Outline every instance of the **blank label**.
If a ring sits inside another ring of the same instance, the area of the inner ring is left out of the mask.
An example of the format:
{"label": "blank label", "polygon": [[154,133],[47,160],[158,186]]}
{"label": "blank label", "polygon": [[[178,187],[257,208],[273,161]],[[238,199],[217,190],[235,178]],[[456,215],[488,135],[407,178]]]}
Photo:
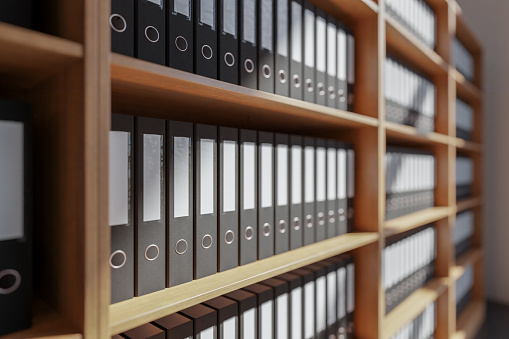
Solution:
{"label": "blank label", "polygon": [[317,41],[316,42],[316,50],[317,54],[316,67],[319,72],[326,72],[326,23],[325,19],[321,17],[317,17],[316,22],[316,28],[317,32],[316,37]]}
{"label": "blank label", "polygon": [[317,297],[316,304],[316,317],[317,321],[316,326],[318,332],[324,331],[326,327],[326,306],[327,308],[326,301],[326,277],[321,275],[316,281],[316,299]]}
{"label": "blank label", "polygon": [[314,202],[314,181],[315,177],[314,170],[314,148],[308,145],[305,149],[305,161],[304,159],[305,165],[305,202],[308,203]]}
{"label": "blank label", "polygon": [[321,147],[316,149],[317,161],[317,174],[316,172],[317,180],[317,195],[316,197],[317,201],[325,201],[326,197],[326,153],[325,148]]}
{"label": "blank label", "polygon": [[304,34],[305,44],[305,58],[304,62],[307,67],[314,67],[315,63],[314,59],[315,45],[314,39],[315,35],[315,17],[313,12],[307,9],[304,12],[304,24],[305,30]]}
{"label": "blank label", "polygon": [[337,298],[337,284],[336,280],[337,280],[335,271],[334,271],[327,274],[327,326],[331,326],[337,321],[336,312],[337,308],[336,304]]}
{"label": "blank label", "polygon": [[189,167],[189,162],[191,150],[190,138],[184,137],[176,137],[173,139],[174,145],[174,157],[173,161],[174,171],[174,213],[174,218],[183,217],[189,217],[189,182],[190,178]]}
{"label": "blank label", "polygon": [[272,300],[270,300],[263,303],[260,308],[261,312],[260,320],[261,322],[261,329],[260,338],[268,339],[272,339],[273,337],[273,304]]}
{"label": "blank label", "polygon": [[346,81],[346,34],[344,30],[338,29],[337,38],[337,52],[338,64],[337,75],[338,79],[343,80],[341,81]]}
{"label": "blank label", "polygon": [[291,301],[292,309],[291,318],[292,316],[291,325],[291,335],[292,339],[302,339],[302,287],[297,287],[291,291]]}
{"label": "blank label", "polygon": [[276,330],[278,339],[283,339],[288,338],[288,311],[289,313],[288,306],[288,294],[286,293],[277,297],[276,301],[277,313],[277,317]]}
{"label": "blank label", "polygon": [[24,236],[24,127],[22,122],[1,121],[0,124],[0,222],[0,241],[23,238]]}
{"label": "blank label", "polygon": [[214,186],[214,151],[215,141],[211,139],[201,139],[200,142],[200,213],[201,215],[214,213],[214,201],[215,197]]}
{"label": "blank label", "polygon": [[237,31],[236,33],[237,21],[237,15],[236,0],[223,0],[223,32],[230,34],[236,37]]}
{"label": "blank label", "polygon": [[246,311],[242,314],[243,329],[242,338],[245,339],[255,339],[256,327],[256,310],[253,308]]}
{"label": "blank label", "polygon": [[129,223],[128,217],[129,209],[129,132],[109,131],[109,226],[121,225],[125,225]]}
{"label": "blank label", "polygon": [[230,212],[236,210],[236,166],[237,162],[236,155],[236,148],[237,143],[234,141],[223,141],[223,212]]}
{"label": "blank label", "polygon": [[189,0],[174,0],[174,11],[187,17],[188,18],[190,18],[190,9],[191,5]]}
{"label": "blank label", "polygon": [[300,204],[302,201],[302,146],[292,146],[292,172],[291,176],[292,190],[292,204]]}
{"label": "blank label", "polygon": [[143,134],[143,155],[144,159],[143,170],[143,222],[158,220],[161,220],[161,199],[162,173],[163,163],[162,159],[163,153],[163,136],[152,134]]}
{"label": "blank label", "polygon": [[215,30],[215,0],[200,0],[200,22],[209,26],[214,30]]}
{"label": "blank label", "polygon": [[236,330],[236,325],[237,319],[234,315],[234,317],[228,319],[223,322],[223,329],[222,334],[223,332],[223,338],[221,339],[237,339]]}
{"label": "blank label", "polygon": [[199,338],[197,339],[215,339],[214,333],[215,331],[215,327],[214,326],[207,328],[208,329],[201,331],[199,334]]}
{"label": "blank label", "polygon": [[255,185],[256,181],[255,172],[256,146],[254,143],[246,142],[243,146],[243,183],[244,187],[243,196],[243,209],[246,210],[255,209]]}
{"label": "blank label", "polygon": [[273,4],[272,0],[261,0],[261,24],[263,28],[261,35],[261,47],[267,50],[272,52],[273,48],[273,7],[272,9]]}
{"label": "blank label", "polygon": [[298,62],[298,63],[302,62],[302,7],[299,3],[292,1],[291,6],[292,15],[291,30],[291,54],[292,60]]}
{"label": "blank label", "polygon": [[277,201],[277,206],[286,206],[288,203],[288,145],[278,145],[277,148]]}
{"label": "blank label", "polygon": [[277,0],[277,53],[282,56],[287,57],[288,55],[288,0]]}
{"label": "blank label", "polygon": [[271,144],[263,143],[261,146],[261,208],[271,207],[273,205],[272,201],[273,197],[273,174],[272,170],[273,166],[273,147]]}
{"label": "blank label", "polygon": [[336,178],[337,174],[336,165],[337,165],[336,158],[336,149],[328,149],[327,152],[327,200],[331,201],[336,199]]}
{"label": "blank label", "polygon": [[314,321],[315,317],[315,313],[314,304],[315,306],[314,282],[309,282],[304,286],[305,302],[305,308],[304,312],[305,312],[304,326],[305,338],[308,339],[313,338],[315,334],[315,326]]}
{"label": "blank label", "polygon": [[243,40],[255,44],[256,42],[256,14],[255,7],[256,3],[255,0],[244,0],[243,3]]}
{"label": "blank label", "polygon": [[157,5],[162,8],[163,8],[163,0],[148,0],[148,1],[153,3]]}
{"label": "blank label", "polygon": [[337,193],[337,197],[338,199],[342,199],[346,198],[346,150],[342,149],[340,149],[337,153],[338,172]]}

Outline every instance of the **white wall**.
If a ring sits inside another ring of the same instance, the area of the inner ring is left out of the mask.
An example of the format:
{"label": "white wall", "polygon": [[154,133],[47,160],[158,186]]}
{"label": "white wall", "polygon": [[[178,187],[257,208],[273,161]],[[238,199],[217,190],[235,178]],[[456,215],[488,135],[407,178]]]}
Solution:
{"label": "white wall", "polygon": [[488,298],[500,302],[509,303],[509,0],[457,0],[463,10],[463,14],[468,25],[480,41],[484,50],[483,68],[484,76],[483,80],[484,100],[485,174],[484,182],[485,186],[484,231],[485,264],[486,268],[485,290]]}

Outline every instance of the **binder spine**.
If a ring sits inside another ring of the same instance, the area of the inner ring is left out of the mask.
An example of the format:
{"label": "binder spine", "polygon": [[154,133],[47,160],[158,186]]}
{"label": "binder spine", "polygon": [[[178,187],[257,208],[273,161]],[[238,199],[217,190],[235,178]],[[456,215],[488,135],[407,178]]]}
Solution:
{"label": "binder spine", "polygon": [[217,30],[217,17],[216,12],[217,0],[194,0],[195,28],[194,34],[195,50],[195,62],[194,69],[196,74],[215,79],[218,79],[218,65]]}
{"label": "binder spine", "polygon": [[259,192],[258,197],[258,259],[264,259],[274,255],[274,238],[275,240],[274,211],[274,134],[267,132],[258,132],[258,162],[259,166],[258,179],[259,184],[258,187]]}
{"label": "binder spine", "polygon": [[134,42],[135,38],[134,8],[134,0],[111,0],[111,14],[109,18],[109,22],[111,30],[111,52],[118,53],[133,57],[134,55]]}
{"label": "binder spine", "polygon": [[168,38],[167,45],[167,63],[170,67],[193,73],[194,69],[193,58],[194,60],[194,21],[193,14],[195,9],[191,0],[185,1],[173,0],[169,0],[169,7],[166,11],[167,15],[166,17],[168,30],[167,33]]}
{"label": "binder spine", "polygon": [[291,135],[290,138],[290,195],[290,217],[289,221],[290,225],[290,249],[295,249],[301,247],[303,244],[303,228],[304,226],[303,213],[303,140],[300,136]]}
{"label": "binder spine", "polygon": [[321,241],[327,239],[328,225],[326,214],[326,198],[327,200],[326,192],[327,186],[326,188],[327,171],[326,173],[327,164],[326,157],[327,159],[326,140],[324,139],[315,139],[315,177],[314,175],[315,184],[315,241]]}
{"label": "binder spine", "polygon": [[316,63],[315,60],[315,8],[310,2],[306,1],[304,2],[303,23],[303,35],[304,39],[303,48],[303,58],[304,62],[303,73],[304,80],[303,89],[303,99],[308,102],[315,103],[316,101],[315,95],[316,91],[315,72]]}
{"label": "binder spine", "polygon": [[289,10],[290,18],[290,78],[290,97],[296,99],[303,100],[303,88],[304,86],[303,71],[303,9],[302,0],[290,0],[290,6]]}
{"label": "binder spine", "polygon": [[240,85],[254,89],[258,89],[258,68],[257,33],[258,14],[256,0],[239,0],[240,36],[240,48],[239,53],[240,61],[239,65],[240,69]]}
{"label": "binder spine", "polygon": [[316,93],[315,95],[316,103],[322,105],[327,105],[327,83],[326,79],[327,61],[327,32],[326,13],[321,9],[316,7],[315,26],[315,69]]}
{"label": "binder spine", "polygon": [[336,141],[332,140],[327,140],[327,191],[326,214],[327,238],[331,238],[338,235],[337,206],[336,202],[337,196],[337,158]]}
{"label": "binder spine", "polygon": [[304,216],[303,237],[303,244],[308,245],[315,242],[315,230],[316,226],[315,213],[315,154],[314,139],[305,136],[304,141],[303,164],[303,186],[304,190],[303,211]]}
{"label": "binder spine", "polygon": [[283,253],[289,250],[290,240],[289,206],[289,151],[289,136],[285,134],[276,134],[275,137],[275,192],[275,254]]}
{"label": "binder spine", "polygon": [[237,23],[238,12],[237,8],[238,4],[238,0],[219,0],[219,18],[220,26],[218,42],[219,57],[218,61],[219,65],[219,80],[225,81],[234,84],[239,84],[239,66],[238,62],[239,58],[238,48],[238,21]]}
{"label": "binder spine", "polygon": [[327,71],[326,92],[326,96],[327,106],[334,108],[336,107],[337,99],[337,62],[338,64],[337,55],[338,51],[337,46],[337,20],[333,16],[329,15],[327,17]]}
{"label": "binder spine", "polygon": [[135,15],[136,13],[136,36],[135,43],[136,57],[143,60],[164,65],[166,64],[166,23],[165,4],[164,0],[136,0]]}
{"label": "binder spine", "polygon": [[275,14],[276,19],[274,27],[276,40],[275,47],[275,94],[281,95],[286,97],[290,96],[290,64],[289,66],[290,43],[289,20],[290,22],[289,4],[290,0],[275,0],[276,9]]}
{"label": "binder spine", "polygon": [[266,92],[273,93],[275,84],[274,81],[275,76],[274,59],[274,0],[258,0],[258,59],[259,63],[258,74],[258,89]]}

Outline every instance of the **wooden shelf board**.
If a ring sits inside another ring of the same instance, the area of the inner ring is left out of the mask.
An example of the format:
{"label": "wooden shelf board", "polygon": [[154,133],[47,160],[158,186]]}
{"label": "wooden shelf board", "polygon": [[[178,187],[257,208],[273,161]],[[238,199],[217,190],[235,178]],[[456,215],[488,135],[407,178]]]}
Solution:
{"label": "wooden shelf board", "polygon": [[389,141],[392,140],[403,141],[427,145],[436,144],[441,144],[445,145],[449,143],[449,137],[446,135],[434,132],[424,133],[413,127],[392,122],[386,121],[384,125],[386,129],[386,134]]}
{"label": "wooden shelf board", "polygon": [[457,327],[456,332],[452,335],[452,339],[475,339],[481,327],[484,322],[486,315],[486,302],[483,300],[477,300],[473,299],[461,313],[457,321]]}
{"label": "wooden shelf board", "polygon": [[320,133],[324,136],[338,135],[338,128],[376,127],[379,123],[376,118],[340,110],[243,87],[208,78],[117,54],[112,54],[111,76],[112,88],[112,102],[113,112],[137,115],[145,115],[159,118],[180,120],[244,128],[263,129],[291,133]]}
{"label": "wooden shelf board", "polygon": [[413,66],[430,75],[447,74],[448,64],[444,61],[442,57],[419,40],[402,25],[394,19],[388,15],[386,17],[386,29],[387,51],[391,54],[404,59],[403,61],[410,63]]}
{"label": "wooden shelf board", "polygon": [[434,278],[423,287],[414,292],[393,310],[384,317],[382,329],[382,339],[389,339],[401,329],[405,324],[414,319],[425,309],[427,305],[435,301],[447,288],[444,278]]}
{"label": "wooden shelf board", "polygon": [[416,228],[436,221],[445,218],[449,216],[450,212],[450,207],[433,207],[427,209],[406,215],[393,219],[385,221],[384,226],[384,236],[387,237],[391,236]]}
{"label": "wooden shelf board", "polygon": [[469,141],[459,138],[453,138],[453,142],[456,146],[458,150],[459,150],[471,153],[480,153],[484,150],[481,144],[475,142]]}
{"label": "wooden shelf board", "polygon": [[378,12],[379,8],[378,4],[372,0],[358,0],[352,1],[330,0],[311,0],[311,2],[328,13],[329,13],[339,19],[340,21],[349,26],[354,26],[356,22],[362,21],[364,19],[370,17],[375,17]]}
{"label": "wooden shelf board", "polygon": [[350,233],[307,246],[246,265],[181,285],[111,305],[109,309],[110,334],[117,334],[151,321],[213,298],[249,285],[335,255],[347,252],[377,241],[379,236],[375,233]]}
{"label": "wooden shelf board", "polygon": [[454,210],[455,214],[466,210],[480,206],[483,202],[483,201],[482,197],[473,197],[471,198],[463,199],[456,202],[456,206]]}
{"label": "wooden shelf board", "polygon": [[58,72],[65,68],[66,66],[79,60],[83,57],[83,47],[81,44],[50,35],[4,23],[0,22],[0,76],[2,79],[2,88],[28,88]]}
{"label": "wooden shelf board", "polygon": [[31,328],[3,336],[0,336],[1,339],[13,339],[38,338],[49,337],[57,339],[82,339],[82,334],[66,321],[64,317],[63,317],[40,300],[36,299],[34,303],[33,311],[32,326]]}
{"label": "wooden shelf board", "polygon": [[449,276],[450,278],[450,283],[453,284],[463,275],[466,266],[476,264],[483,256],[484,251],[480,248],[473,248],[468,251],[459,257],[456,261],[456,266],[451,267]]}
{"label": "wooden shelf board", "polygon": [[456,83],[457,96],[464,100],[468,103],[472,104],[479,103],[482,98],[481,90],[472,83],[465,78],[457,69],[451,68],[451,74]]}

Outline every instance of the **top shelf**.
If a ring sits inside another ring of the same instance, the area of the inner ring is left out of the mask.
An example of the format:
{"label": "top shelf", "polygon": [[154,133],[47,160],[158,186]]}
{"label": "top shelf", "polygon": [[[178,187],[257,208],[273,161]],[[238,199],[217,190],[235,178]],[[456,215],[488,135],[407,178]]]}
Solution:
{"label": "top shelf", "polygon": [[349,26],[353,26],[357,22],[377,15],[379,8],[378,4],[372,0],[358,0],[352,1],[330,0],[311,0],[311,2],[342,21]]}

